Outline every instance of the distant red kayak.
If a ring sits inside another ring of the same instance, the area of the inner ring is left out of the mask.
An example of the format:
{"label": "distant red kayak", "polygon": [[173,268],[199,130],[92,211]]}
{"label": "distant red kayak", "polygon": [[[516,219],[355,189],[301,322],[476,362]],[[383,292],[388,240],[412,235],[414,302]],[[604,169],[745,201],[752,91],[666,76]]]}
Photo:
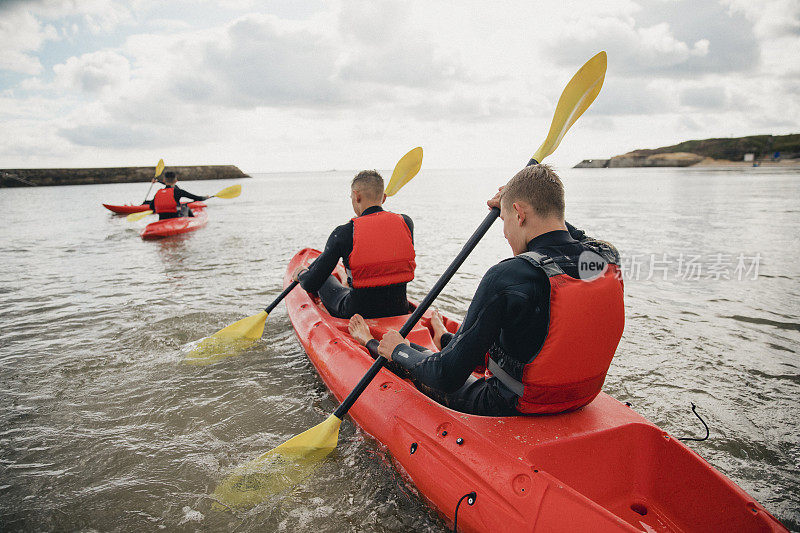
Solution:
{"label": "distant red kayak", "polygon": [[[117,214],[125,214],[125,215],[138,212],[142,212],[150,209],[150,206],[146,204],[134,205],[129,204],[123,205],[102,204],[104,207]],[[192,202],[188,205],[193,209],[199,207],[207,207],[203,202]]]}
{"label": "distant red kayak", "polygon": [[[603,393],[585,407],[575,412],[542,416],[493,417],[469,415],[453,411],[428,398],[411,383],[383,367],[348,413],[363,430],[385,446],[398,470],[452,525],[458,508],[457,524],[460,531],[497,533],[575,531],[649,533],[684,532],[787,532],[785,528],[748,494],[677,439],[620,402]],[[337,399],[343,400],[373,363],[371,355],[348,335],[348,321],[331,317],[317,297],[297,288],[284,298],[295,333],[323,381]],[[408,335],[408,339],[434,351],[429,311]],[[373,334],[379,338],[389,329],[399,330],[409,315],[366,320]],[[289,262],[283,282],[287,286],[296,267],[307,267],[321,252],[304,248]],[[343,281],[347,277],[341,265],[334,271]],[[445,318],[449,331],[456,331],[458,324]]]}
{"label": "distant red kayak", "polygon": [[201,228],[207,224],[208,216],[203,206],[198,206],[193,208],[194,217],[184,217],[161,220],[148,224],[140,234],[143,239],[153,239],[166,237],[194,231]]}

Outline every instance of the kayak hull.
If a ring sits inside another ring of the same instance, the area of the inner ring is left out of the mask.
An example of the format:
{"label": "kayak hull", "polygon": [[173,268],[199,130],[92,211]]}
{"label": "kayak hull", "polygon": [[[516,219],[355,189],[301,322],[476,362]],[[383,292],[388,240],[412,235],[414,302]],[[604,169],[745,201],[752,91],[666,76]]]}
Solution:
{"label": "kayak hull", "polygon": [[207,224],[208,216],[204,208],[200,208],[193,209],[194,217],[183,217],[161,220],[148,224],[141,233],[141,238],[146,240],[162,238],[198,230]]}
{"label": "kayak hull", "polygon": [[[128,204],[124,205],[102,204],[107,209],[117,214],[123,214],[125,215],[150,210],[150,206],[146,204],[134,205]],[[191,202],[188,206],[192,209],[200,207],[205,208],[206,204],[202,202]]]}
{"label": "kayak hull", "polygon": [[[358,426],[386,447],[396,468],[450,524],[460,499],[473,491],[478,495],[472,506],[464,498],[457,513],[458,530],[503,532],[554,531],[787,531],[781,524],[745,492],[682,443],[628,407],[602,392],[590,405],[572,413],[531,417],[482,417],[455,412],[431,400],[407,381],[383,368],[348,412]],[[299,340],[326,386],[341,402],[374,362],[366,350],[347,334],[347,321],[330,317],[318,299],[298,288],[285,297],[288,313]],[[430,312],[426,313],[408,336],[411,341],[433,349],[430,326]],[[388,329],[399,330],[409,315],[366,321],[378,339]],[[288,285],[295,267],[308,265],[321,252],[304,248],[289,262],[283,284]],[[459,324],[446,319],[448,330],[455,331]],[[336,275],[345,276],[340,264]]]}

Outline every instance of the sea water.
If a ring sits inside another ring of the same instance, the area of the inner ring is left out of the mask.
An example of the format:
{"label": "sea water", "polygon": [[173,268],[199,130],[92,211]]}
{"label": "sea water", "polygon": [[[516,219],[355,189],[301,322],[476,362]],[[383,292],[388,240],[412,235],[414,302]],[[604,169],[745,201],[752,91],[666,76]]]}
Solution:
{"label": "sea water", "polygon": [[[350,218],[349,182],[354,172],[258,174],[243,183],[243,195],[233,200],[210,199],[208,225],[198,232],[154,242],[141,241],[138,234],[148,219],[134,224],[105,210],[100,203],[140,202],[148,183],[0,189],[0,530],[74,530],[133,531],[184,530],[443,531],[446,526],[392,467],[384,449],[345,420],[336,453],[296,488],[247,512],[216,512],[208,495],[233,468],[324,420],[336,406],[294,336],[283,305],[270,314],[262,340],[238,356],[200,367],[181,362],[194,342],[239,319],[260,312],[280,291],[286,263],[301,247],[323,247],[330,231]],[[800,445],[798,441],[800,318],[800,171],[743,168],[732,170],[674,169],[560,169],[567,193],[567,220],[589,234],[617,245],[623,257],[627,327],[603,389],[676,436],[703,436],[702,426],[689,410],[692,401],[712,429],[709,441],[686,443],[791,528],[800,530]],[[408,294],[421,300],[486,214],[485,200],[518,169],[424,170],[385,205],[414,219],[418,269]],[[511,253],[497,222],[436,301],[443,313],[461,319],[485,270]],[[195,194],[212,194],[232,182],[180,182]]]}

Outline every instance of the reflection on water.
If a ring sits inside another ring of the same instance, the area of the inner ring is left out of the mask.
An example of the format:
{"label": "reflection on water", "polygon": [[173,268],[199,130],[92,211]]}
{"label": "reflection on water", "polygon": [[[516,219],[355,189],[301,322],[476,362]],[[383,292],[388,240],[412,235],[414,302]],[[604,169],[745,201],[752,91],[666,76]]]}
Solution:
{"label": "reflection on water", "polygon": [[[146,221],[131,223],[104,210],[100,203],[123,203],[142,196],[147,183],[0,190],[0,384],[0,521],[7,530],[145,530],[170,529],[443,531],[444,525],[392,468],[381,448],[345,421],[336,451],[297,487],[244,512],[213,511],[211,493],[235,467],[322,421],[336,406],[297,343],[282,305],[271,312],[261,339],[236,355],[203,367],[182,364],[193,343],[242,318],[256,314],[280,293],[285,264],[302,246],[322,247],[330,230],[352,216],[346,196],[350,172],[263,175],[243,182],[243,196],[231,201],[209,201],[209,224],[198,232],[155,242],[143,242],[138,235]],[[689,408],[692,401],[711,427],[711,439],[690,445],[793,529],[800,529],[797,424],[800,389],[797,354],[800,347],[800,269],[797,265],[800,179],[797,173],[752,168],[734,172],[660,169],[563,170],[570,221],[592,235],[612,241],[626,257],[642,260],[641,273],[626,278],[627,328],[604,389],[678,437],[701,431]],[[485,215],[484,200],[515,171],[423,171],[387,204],[414,217],[419,267],[409,294],[420,300]],[[499,224],[485,237],[437,302],[446,315],[461,317],[484,271],[509,253]],[[761,257],[756,280],[680,277],[676,264],[648,276],[656,259],[701,256],[704,270],[719,253]],[[209,195],[230,182],[195,182],[190,190]]]}

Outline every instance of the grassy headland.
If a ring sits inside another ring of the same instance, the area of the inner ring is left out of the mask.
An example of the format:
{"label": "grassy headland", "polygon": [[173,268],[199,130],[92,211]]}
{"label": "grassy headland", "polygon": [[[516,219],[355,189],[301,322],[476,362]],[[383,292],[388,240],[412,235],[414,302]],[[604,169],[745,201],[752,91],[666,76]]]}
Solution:
{"label": "grassy headland", "polygon": [[758,135],[735,138],[716,138],[685,141],[678,144],[652,149],[639,149],[607,159],[584,160],[575,167],[582,168],[629,167],[691,166],[697,164],[713,164],[740,163],[745,161],[747,154],[753,154],[753,160],[747,162],[775,162],[774,154],[779,153],[782,160],[796,160],[800,158],[800,134],[791,134],[778,136],[768,135]]}

